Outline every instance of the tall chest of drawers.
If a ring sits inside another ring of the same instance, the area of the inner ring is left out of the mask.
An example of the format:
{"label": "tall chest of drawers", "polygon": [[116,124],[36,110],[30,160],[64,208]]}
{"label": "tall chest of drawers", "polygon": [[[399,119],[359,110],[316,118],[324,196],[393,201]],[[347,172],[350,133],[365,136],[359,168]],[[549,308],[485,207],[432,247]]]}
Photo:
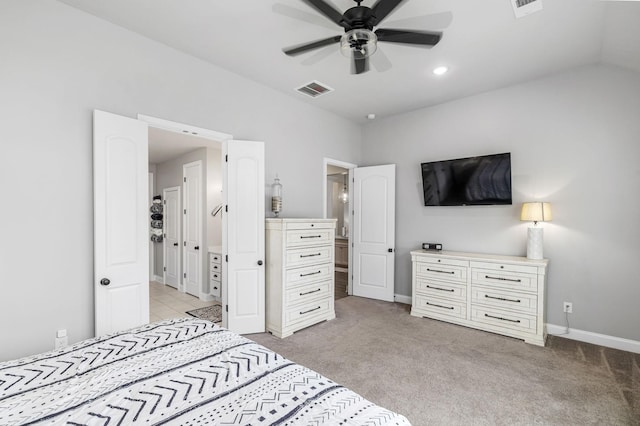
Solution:
{"label": "tall chest of drawers", "polygon": [[545,318],[545,294],[548,260],[531,260],[523,257],[454,252],[429,252],[422,250],[411,251],[412,263],[412,315],[432,318],[522,339],[528,343],[544,346],[546,337]]}
{"label": "tall chest of drawers", "polygon": [[336,219],[286,219],[266,219],[266,322],[267,330],[277,337],[284,338],[301,329],[319,322],[335,318],[334,301],[334,244]]}

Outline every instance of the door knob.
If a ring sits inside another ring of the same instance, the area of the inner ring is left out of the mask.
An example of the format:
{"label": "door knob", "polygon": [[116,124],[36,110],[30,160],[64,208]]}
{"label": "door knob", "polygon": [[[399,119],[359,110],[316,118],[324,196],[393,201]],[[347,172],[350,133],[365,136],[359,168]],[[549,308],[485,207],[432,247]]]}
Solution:
{"label": "door knob", "polygon": [[199,246],[195,246],[194,249],[195,250],[199,250]]}
{"label": "door knob", "polygon": [[100,284],[104,286],[108,286],[110,284],[110,280],[108,278],[104,278],[100,280]]}
{"label": "door knob", "polygon": [[260,266],[263,265],[263,261],[262,260],[258,260],[257,264]]}
{"label": "door knob", "polygon": [[389,247],[388,252],[392,253],[394,251],[392,250],[394,249],[390,248]]}
{"label": "door knob", "polygon": [[173,246],[178,246],[178,245],[177,241],[176,243],[173,243]]}

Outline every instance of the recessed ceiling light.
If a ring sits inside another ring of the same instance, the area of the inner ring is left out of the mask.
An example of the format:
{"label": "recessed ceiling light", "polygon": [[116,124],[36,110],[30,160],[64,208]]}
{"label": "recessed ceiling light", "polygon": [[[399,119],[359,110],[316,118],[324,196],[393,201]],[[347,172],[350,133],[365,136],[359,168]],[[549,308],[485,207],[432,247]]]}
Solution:
{"label": "recessed ceiling light", "polygon": [[434,69],[433,72],[436,75],[441,75],[445,74],[448,70],[448,67],[444,66],[439,66]]}
{"label": "recessed ceiling light", "polygon": [[367,119],[372,120],[374,120],[376,117],[376,115],[372,113],[371,113],[367,115]]}

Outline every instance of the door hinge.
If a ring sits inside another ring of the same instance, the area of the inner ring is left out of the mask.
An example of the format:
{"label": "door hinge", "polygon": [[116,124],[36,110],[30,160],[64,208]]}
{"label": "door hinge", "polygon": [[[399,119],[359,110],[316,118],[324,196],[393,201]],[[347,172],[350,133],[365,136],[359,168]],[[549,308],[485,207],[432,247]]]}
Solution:
{"label": "door hinge", "polygon": [[163,267],[163,271],[167,272],[166,271],[166,267]]}
{"label": "door hinge", "polygon": [[228,255],[225,255],[225,262],[228,262]]}
{"label": "door hinge", "polygon": [[228,212],[228,205],[226,205],[225,208],[225,212]]}
{"label": "door hinge", "polygon": [[227,313],[228,311],[228,305],[225,305],[225,309]]}
{"label": "door hinge", "polygon": [[187,178],[186,177],[183,177],[183,180],[186,184]]}
{"label": "door hinge", "polygon": [[187,247],[186,246],[186,241],[184,241],[183,244],[183,246]]}
{"label": "door hinge", "polygon": [[186,273],[183,273],[183,278],[185,278],[186,280],[187,276]]}
{"label": "door hinge", "polygon": [[225,162],[228,162],[228,155],[225,155]]}
{"label": "door hinge", "polygon": [[184,214],[188,213],[187,212],[185,208],[183,211],[184,211]]}
{"label": "door hinge", "polygon": [[163,200],[163,204],[166,205],[166,200]]}

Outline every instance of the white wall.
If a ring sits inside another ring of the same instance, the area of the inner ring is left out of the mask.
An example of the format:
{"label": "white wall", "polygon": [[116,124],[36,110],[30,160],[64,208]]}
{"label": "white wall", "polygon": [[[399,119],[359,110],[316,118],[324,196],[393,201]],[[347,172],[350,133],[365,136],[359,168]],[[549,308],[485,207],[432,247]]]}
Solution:
{"label": "white wall", "polygon": [[6,185],[1,218],[0,273],[2,277],[0,304],[0,360],[52,349],[56,329],[67,328],[70,342],[92,337],[94,328],[93,275],[92,110],[99,109],[131,117],[139,113],[233,134],[238,139],[265,140],[267,183],[279,172],[285,191],[284,216],[322,216],[323,157],[328,157],[356,163],[360,156],[361,127],[337,116],[298,101],[293,97],[277,92],[52,0],[3,1],[0,16],[0,113],[3,118],[0,128],[0,181]]}
{"label": "white wall", "polygon": [[[640,74],[613,67],[593,66],[579,69],[544,79],[381,120],[367,125],[364,130],[364,164],[397,163],[397,189],[396,294],[411,295],[411,268],[409,251],[420,247],[420,242],[440,242],[449,250],[516,255],[526,255],[526,224],[518,220],[522,201],[544,200],[552,203],[554,221],[545,224],[545,256],[550,259],[547,306],[549,323],[563,325],[562,301],[573,301],[572,328],[640,341],[640,288],[637,269],[640,249]],[[513,206],[441,207],[423,207],[420,163],[501,152],[512,152]]]}

